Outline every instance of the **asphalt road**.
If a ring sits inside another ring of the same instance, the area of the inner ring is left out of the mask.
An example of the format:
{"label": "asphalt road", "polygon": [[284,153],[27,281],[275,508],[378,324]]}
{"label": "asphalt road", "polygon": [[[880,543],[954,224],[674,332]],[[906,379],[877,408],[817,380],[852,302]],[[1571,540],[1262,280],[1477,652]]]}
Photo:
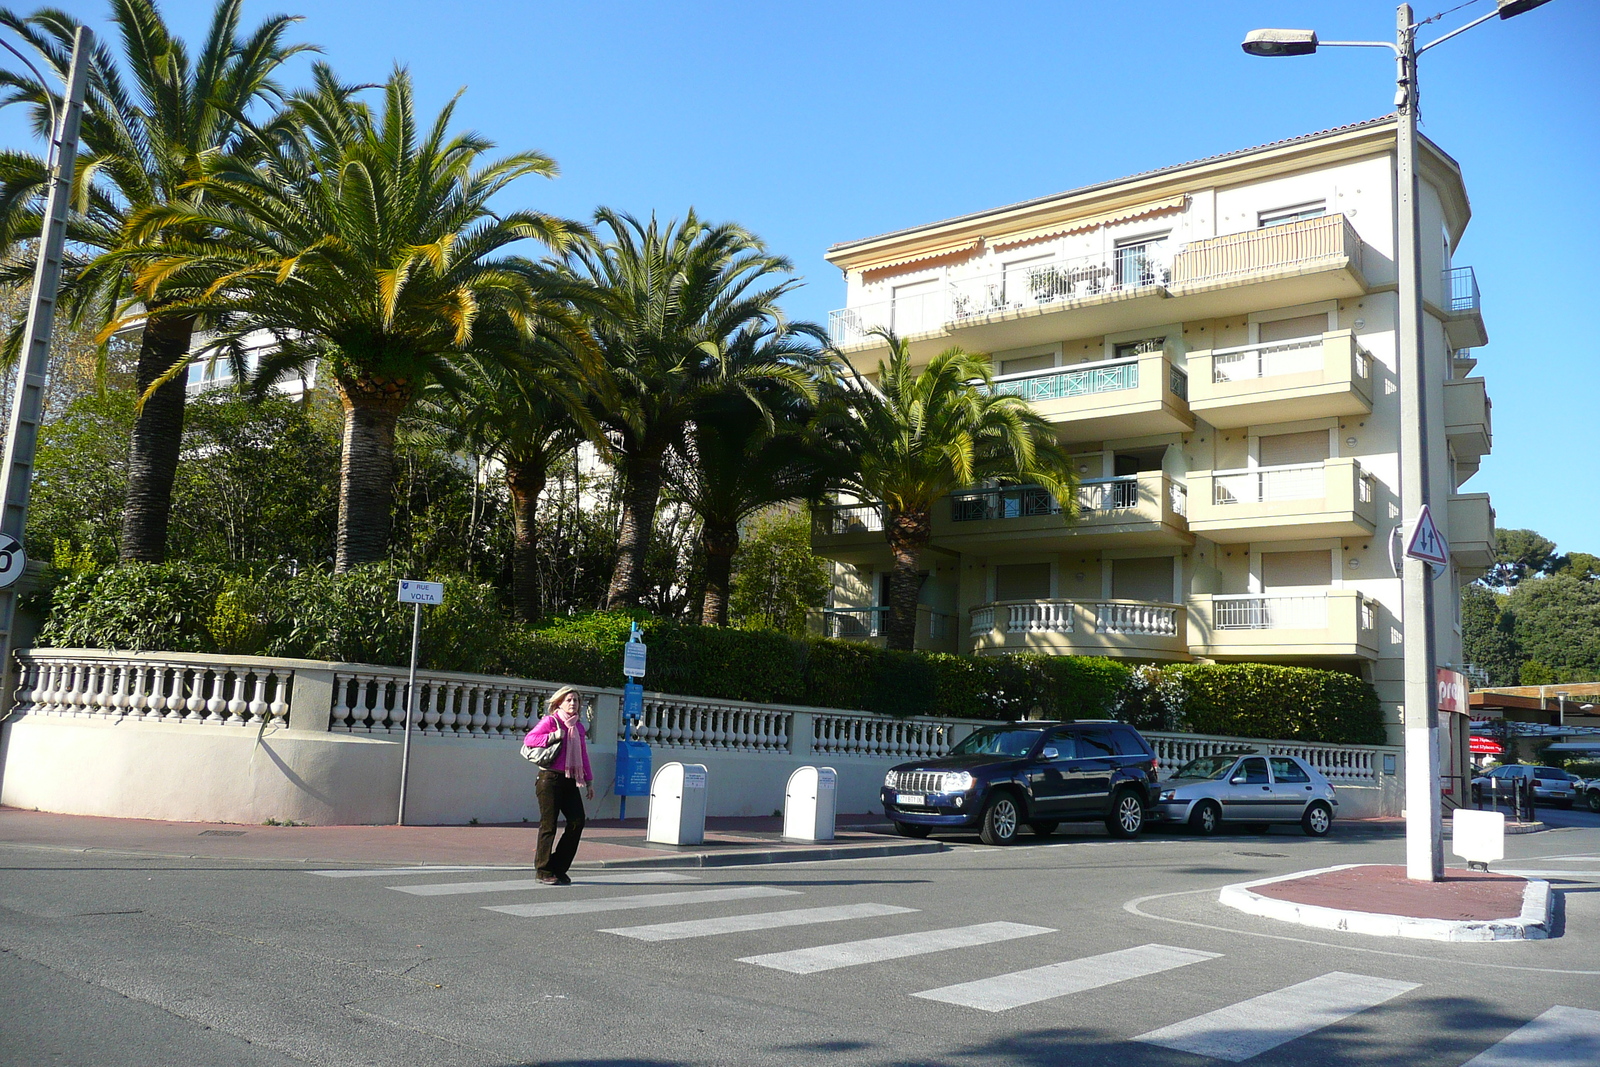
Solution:
{"label": "asphalt road", "polygon": [[[1507,868],[1558,872],[1558,937],[1542,942],[1454,945],[1315,931],[1239,914],[1214,903],[1220,885],[1344,862],[1400,862],[1403,846],[1393,835],[1346,834],[1318,841],[1287,830],[1200,840],[1173,832],[1120,843],[1101,836],[1027,840],[1007,850],[968,845],[927,857],[630,874],[635,879],[554,889],[493,885],[532,877],[528,871],[401,872],[329,878],[299,866],[121,858],[0,845],[0,1065],[325,1065],[724,1064],[1195,1065],[1242,1061],[1263,1065],[1461,1065],[1511,1036],[1484,1064],[1555,1064],[1600,1031],[1600,818],[1559,812],[1567,827],[1509,839]],[[1505,1058],[1519,1041],[1542,1032],[1555,1037],[1534,1059]]]}

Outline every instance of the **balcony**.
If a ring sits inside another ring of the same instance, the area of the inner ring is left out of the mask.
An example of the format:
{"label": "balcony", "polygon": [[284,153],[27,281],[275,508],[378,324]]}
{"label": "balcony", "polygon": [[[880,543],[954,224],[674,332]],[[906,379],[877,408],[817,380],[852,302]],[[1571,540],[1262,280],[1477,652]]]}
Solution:
{"label": "balcony", "polygon": [[1444,401],[1446,437],[1455,454],[1459,469],[1466,471],[1461,481],[1478,471],[1483,456],[1489,453],[1492,447],[1491,404],[1482,378],[1467,378],[1445,381],[1444,386]]}
{"label": "balcony", "polygon": [[[810,613],[808,620],[812,632],[816,635],[835,639],[861,641],[881,647],[885,642],[890,609],[886,606],[816,609]],[[917,611],[917,623],[914,647],[918,651],[957,652],[956,616],[919,605]]]}
{"label": "balcony", "polygon": [[830,334],[835,344],[846,350],[882,347],[882,340],[870,334],[874,328],[887,328],[914,342],[914,351],[932,351],[953,339],[974,350],[996,350],[1058,341],[1064,336],[1083,336],[1365,294],[1361,241],[1343,215],[1336,214],[1192,242],[1176,251],[1160,240],[1085,256],[1062,257],[974,275],[951,274],[943,288],[899,300],[866,301],[830,313]]}
{"label": "balcony", "polygon": [[1495,557],[1495,513],[1487,494],[1453,494],[1448,497],[1446,535],[1453,559],[1464,570],[1481,572],[1493,565]]}
{"label": "balcony", "polygon": [[997,601],[972,609],[969,633],[974,655],[1032,651],[1063,655],[1107,655],[1142,659],[1189,660],[1184,607],[1175,604],[1124,600],[1077,601],[1064,600]]}
{"label": "balcony", "polygon": [[1244,427],[1253,424],[1339,416],[1371,414],[1372,406],[1372,357],[1360,347],[1351,331],[1345,330],[1305,338],[1189,353],[1189,408],[1219,428]]}
{"label": "balcony", "polygon": [[1330,589],[1319,591],[1237,595],[1205,594],[1190,597],[1190,650],[1194,655],[1221,658],[1272,658],[1310,656],[1378,658],[1378,609],[1375,601],[1356,590]]}
{"label": "balcony", "polygon": [[819,506],[812,509],[812,542],[814,551],[831,559],[847,563],[865,563],[888,558],[882,504],[868,502]]}
{"label": "balcony", "polygon": [[1453,267],[1443,272],[1443,279],[1445,331],[1451,348],[1458,349],[1482,346],[1487,343],[1487,335],[1481,312],[1481,298],[1473,267]]}
{"label": "balcony", "polygon": [[1196,472],[1190,474],[1189,529],[1220,543],[1233,543],[1329,537],[1364,537],[1376,531],[1376,480],[1353,458],[1335,458],[1319,463]]}
{"label": "balcony", "polygon": [[1189,387],[1187,374],[1158,349],[1132,357],[1074,365],[996,378],[994,390],[997,394],[1023,396],[1040,416],[1052,423],[1062,441],[1095,441],[1110,436],[1124,437],[1184,432],[1194,429],[1187,402]]}
{"label": "balcony", "polygon": [[1063,520],[1059,503],[1049,492],[1038,486],[969,490],[951,494],[948,514],[934,514],[934,544],[961,552],[1000,550],[1018,547],[1018,543],[1044,537],[1071,537],[1073,548],[1126,547],[1190,543],[1185,515],[1188,509],[1187,488],[1158,471],[1114,478],[1083,481],[1077,487],[1078,519],[1069,527]]}

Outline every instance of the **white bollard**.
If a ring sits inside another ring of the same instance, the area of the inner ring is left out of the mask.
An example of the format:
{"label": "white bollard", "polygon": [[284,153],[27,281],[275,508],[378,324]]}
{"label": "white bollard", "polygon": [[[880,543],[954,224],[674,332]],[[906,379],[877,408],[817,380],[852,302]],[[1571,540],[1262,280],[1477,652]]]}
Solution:
{"label": "white bollard", "polygon": [[1469,867],[1487,871],[1489,863],[1504,857],[1505,814],[1497,811],[1480,811],[1460,807],[1452,815],[1452,850],[1457,857],[1467,860]]}
{"label": "white bollard", "polygon": [[831,767],[802,766],[790,775],[786,789],[783,840],[798,842],[832,841],[835,837],[835,825],[837,786],[837,773]]}
{"label": "white bollard", "polygon": [[662,766],[652,778],[645,842],[672,845],[694,845],[703,843],[705,822],[707,787],[707,770],[704,765],[673,762]]}

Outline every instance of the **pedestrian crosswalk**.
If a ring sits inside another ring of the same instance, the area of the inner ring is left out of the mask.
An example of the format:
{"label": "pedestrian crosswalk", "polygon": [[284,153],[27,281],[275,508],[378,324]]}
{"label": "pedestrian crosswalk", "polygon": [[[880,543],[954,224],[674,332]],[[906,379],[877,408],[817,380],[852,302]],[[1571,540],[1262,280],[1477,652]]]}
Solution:
{"label": "pedestrian crosswalk", "polygon": [[[953,926],[930,924],[917,908],[871,901],[747,911],[805,895],[806,889],[744,884],[683,888],[704,876],[662,870],[579,873],[572,888],[553,893],[532,878],[507,878],[525,867],[436,867],[309,872],[327,878],[390,877],[403,883],[383,887],[423,901],[475,903],[479,895],[537,891],[537,899],[505,904],[477,904],[485,910],[520,919],[694,907],[731,909],[726,913],[672,921],[598,927],[595,932],[646,944],[791,930],[798,941],[812,928],[842,928],[855,922],[914,926],[873,937],[840,939],[748,955],[727,954],[735,963],[780,973],[773,981],[793,981],[846,969],[1025,940],[1038,946],[1034,958],[1060,947],[1062,930],[1001,920]],[[1227,1062],[1243,1062],[1382,1006],[1419,988],[1420,984],[1375,976],[1332,971],[1127,1037],[1129,1041]],[[1223,953],[1173,945],[1141,944],[997,974],[980,974],[952,984],[903,991],[914,999],[996,1014],[1137,980],[1142,1003],[1156,1003],[1150,982],[1170,973],[1177,983],[1188,970],[1225,957]],[[1600,1063],[1600,1012],[1556,1005],[1471,1059],[1464,1067],[1591,1067]],[[482,874],[476,881],[414,882],[420,875]],[[603,892],[633,886],[653,888],[638,892]],[[896,980],[919,971],[896,970]],[[589,887],[604,895],[572,892]],[[994,960],[980,952],[972,960]]]}

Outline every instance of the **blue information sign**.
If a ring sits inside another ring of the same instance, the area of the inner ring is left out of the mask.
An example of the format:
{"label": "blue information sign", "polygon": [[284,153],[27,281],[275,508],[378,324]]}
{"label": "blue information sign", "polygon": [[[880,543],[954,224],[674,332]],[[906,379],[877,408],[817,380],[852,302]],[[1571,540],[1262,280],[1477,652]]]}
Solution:
{"label": "blue information sign", "polygon": [[626,720],[637,721],[643,716],[643,686],[636,683],[630,682],[624,685],[623,693],[622,714]]}
{"label": "blue information sign", "polygon": [[650,795],[652,754],[650,745],[643,742],[619,741],[618,745],[614,794],[619,797]]}

